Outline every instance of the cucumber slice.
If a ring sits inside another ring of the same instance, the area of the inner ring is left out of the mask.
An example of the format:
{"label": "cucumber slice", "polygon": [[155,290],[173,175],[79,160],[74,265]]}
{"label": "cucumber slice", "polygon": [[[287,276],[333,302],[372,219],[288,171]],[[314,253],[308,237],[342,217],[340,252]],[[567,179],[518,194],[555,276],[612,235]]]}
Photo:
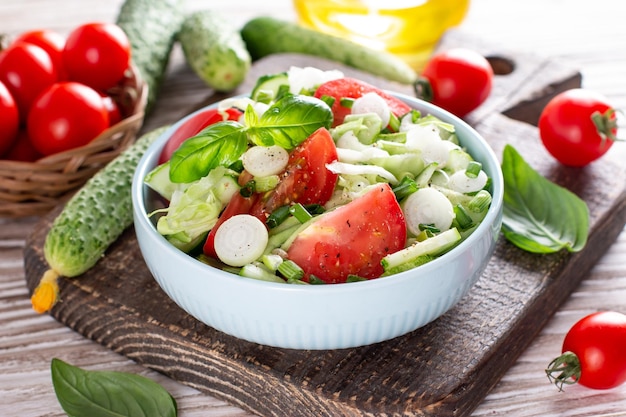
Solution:
{"label": "cucumber slice", "polygon": [[[424,257],[432,257],[437,256],[447,251],[457,244],[461,239],[461,235],[455,227],[425,240],[414,244],[406,248],[388,255],[383,258],[381,262],[387,276],[395,270],[399,271],[412,268],[423,263]],[[418,265],[414,265],[417,261]]]}
{"label": "cucumber slice", "polygon": [[271,101],[275,100],[279,93],[279,90],[284,86],[289,87],[288,72],[282,72],[280,73],[263,75],[258,79],[256,84],[251,93],[251,97],[253,100],[268,103]]}

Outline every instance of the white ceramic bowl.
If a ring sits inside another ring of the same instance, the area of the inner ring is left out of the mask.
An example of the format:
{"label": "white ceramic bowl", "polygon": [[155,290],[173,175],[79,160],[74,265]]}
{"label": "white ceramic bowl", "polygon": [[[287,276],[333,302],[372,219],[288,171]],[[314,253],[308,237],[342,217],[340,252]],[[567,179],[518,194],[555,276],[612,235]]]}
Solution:
{"label": "white ceramic bowl", "polygon": [[417,268],[390,277],[355,283],[305,286],[265,282],[236,276],[199,262],[172,246],[158,232],[146,214],[153,205],[154,194],[141,181],[156,164],[160,151],[172,133],[186,118],[171,127],[149,148],[139,164],[134,177],[132,192],[135,230],[140,248],[146,263],[159,285],[180,307],[200,321],[220,331],[245,340],[275,347],[318,350],[356,347],[386,340],[408,333],[435,320],[457,304],[479,278],[492,255],[501,227],[503,193],[503,181],[499,161],[485,140],[470,126],[455,116],[431,104],[406,96],[396,95],[411,106],[455,125],[461,143],[475,159],[481,162],[485,171],[492,179],[492,205],[485,219],[465,241],[445,255]]}

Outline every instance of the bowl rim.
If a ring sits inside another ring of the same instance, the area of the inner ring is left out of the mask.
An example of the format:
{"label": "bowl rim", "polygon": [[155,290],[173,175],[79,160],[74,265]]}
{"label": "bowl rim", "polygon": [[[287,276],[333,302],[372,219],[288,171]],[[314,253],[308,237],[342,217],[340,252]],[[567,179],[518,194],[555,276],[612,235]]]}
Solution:
{"label": "bowl rim", "polygon": [[[208,271],[211,280],[224,281],[228,284],[236,283],[253,289],[271,289],[282,292],[335,293],[364,291],[398,285],[403,281],[421,279],[425,279],[442,264],[463,255],[468,247],[472,245],[495,226],[499,229],[504,195],[504,181],[498,158],[486,139],[464,120],[441,108],[423,100],[405,94],[384,90],[388,93],[400,99],[413,108],[428,114],[432,114],[445,121],[453,124],[458,135],[460,128],[465,134],[459,137],[462,147],[466,136],[470,136],[472,141],[476,141],[482,149],[485,157],[479,162],[489,166],[489,176],[492,180],[491,190],[492,200],[488,213],[479,226],[462,242],[444,255],[418,267],[389,276],[369,280],[328,285],[290,285],[251,279],[233,280],[233,274],[203,263],[176,248],[157,232],[156,228],[148,216],[144,199],[144,195],[148,188],[143,182],[143,178],[156,164],[159,153],[171,135],[183,123],[197,114],[218,106],[219,102],[213,103],[192,112],[169,127],[150,145],[140,160],[134,174],[132,184],[132,195],[134,222],[144,229],[151,231],[157,244],[175,259],[186,263],[192,262],[193,267]],[[247,93],[230,97],[233,98],[248,97]],[[419,276],[415,276],[416,269],[420,271]]]}

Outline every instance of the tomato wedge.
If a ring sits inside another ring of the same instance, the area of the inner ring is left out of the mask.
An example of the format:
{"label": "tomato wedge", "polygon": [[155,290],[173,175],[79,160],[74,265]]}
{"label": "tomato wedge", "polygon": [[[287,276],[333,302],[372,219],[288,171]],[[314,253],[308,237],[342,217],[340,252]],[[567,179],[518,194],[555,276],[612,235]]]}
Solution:
{"label": "tomato wedge", "polygon": [[226,109],[225,111],[220,111],[216,108],[211,108],[197,113],[184,122],[172,135],[164,147],[159,157],[159,164],[169,161],[172,155],[185,140],[196,135],[205,128],[210,125],[227,120],[237,121],[242,114],[240,110],[233,108]]}
{"label": "tomato wedge", "polygon": [[287,167],[281,175],[281,181],[275,189],[262,195],[252,208],[250,213],[265,222],[268,216],[277,208],[291,203],[312,204],[325,204],[330,198],[334,190],[338,175],[328,170],[325,165],[338,160],[337,151],[332,137],[327,129],[320,128],[309,136],[306,140],[291,152]]}
{"label": "tomato wedge", "polygon": [[[287,167],[281,175],[281,181],[274,190],[261,194],[257,193],[249,197],[242,197],[239,192],[233,197],[208,235],[203,250],[207,256],[216,257],[214,246],[214,236],[219,226],[226,220],[234,215],[247,213],[257,217],[264,223],[269,215],[277,208],[291,203],[312,204],[324,204],[329,200],[333,193],[338,176],[327,169],[326,164],[336,161],[338,157],[335,145],[328,130],[324,128],[320,128],[312,134],[301,144],[292,151]],[[250,174],[244,171],[240,176],[239,183],[242,187],[251,178]]]}
{"label": "tomato wedge", "polygon": [[383,98],[387,103],[391,111],[399,118],[410,111],[411,107],[399,99],[372,85],[363,81],[347,77],[344,77],[326,82],[320,85],[315,92],[315,97],[320,98],[324,96],[333,97],[334,102],[331,108],[334,116],[333,127],[343,123],[345,117],[351,113],[351,109],[341,105],[341,100],[345,98],[356,99],[369,92],[374,92]]}
{"label": "tomato wedge", "polygon": [[381,261],[383,257],[404,247],[406,238],[406,226],[403,213],[390,186],[384,182],[377,185],[361,197],[324,215],[299,234],[288,249],[288,257],[304,269],[306,281],[312,275],[328,283],[344,283],[350,275],[356,275],[363,278],[370,279],[379,277],[383,272]]}

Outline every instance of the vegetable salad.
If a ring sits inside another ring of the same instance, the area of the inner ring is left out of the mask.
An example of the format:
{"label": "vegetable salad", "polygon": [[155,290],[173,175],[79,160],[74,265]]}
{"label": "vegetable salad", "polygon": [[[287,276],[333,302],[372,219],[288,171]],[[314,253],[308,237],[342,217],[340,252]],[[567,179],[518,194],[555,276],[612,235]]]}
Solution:
{"label": "vegetable salad", "polygon": [[389,276],[421,265],[445,253],[469,236],[487,214],[491,201],[490,180],[480,164],[459,145],[454,126],[428,114],[422,114],[399,99],[374,86],[336,71],[292,67],[288,72],[261,76],[249,97],[236,97],[222,101],[217,106],[192,115],[180,125],[162,151],[159,165],[146,176],[145,183],[164,199],[164,207],[153,211],[158,232],[175,246],[206,263],[246,277],[270,281],[300,284],[343,283]]}

